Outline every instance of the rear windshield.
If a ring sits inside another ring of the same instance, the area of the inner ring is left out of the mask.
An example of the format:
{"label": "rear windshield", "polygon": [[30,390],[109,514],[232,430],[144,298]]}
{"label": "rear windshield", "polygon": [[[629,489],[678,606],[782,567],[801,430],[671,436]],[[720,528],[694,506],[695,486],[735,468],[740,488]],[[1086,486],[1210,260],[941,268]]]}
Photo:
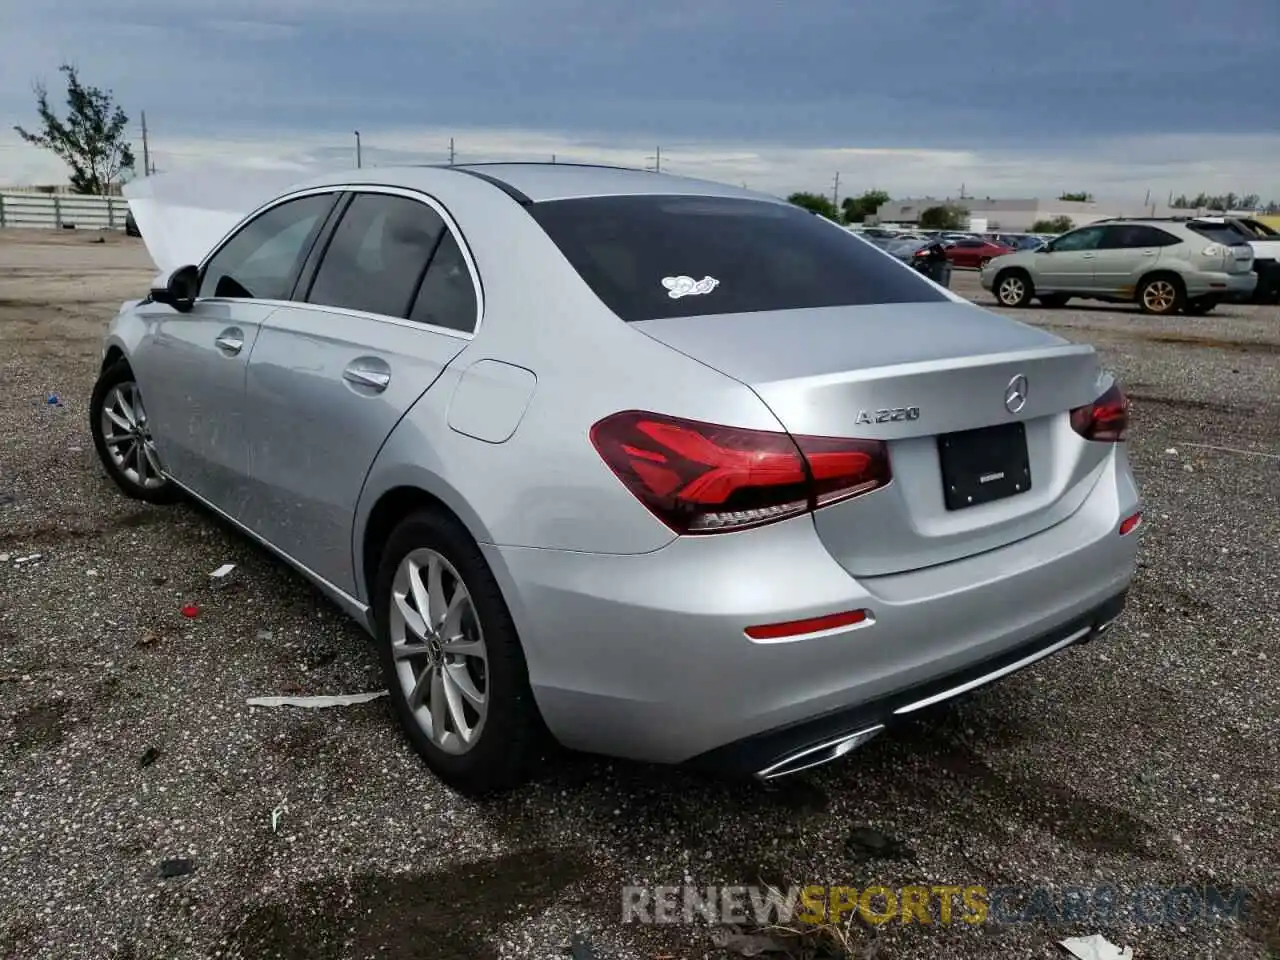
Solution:
{"label": "rear windshield", "polygon": [[732,198],[628,196],[550,201],[533,204],[527,208],[598,297],[623,320],[633,322],[663,318],[852,305],[946,301],[944,294],[867,242],[793,205]]}
{"label": "rear windshield", "polygon": [[1225,245],[1237,245],[1248,242],[1249,237],[1230,224],[1224,223],[1197,221],[1189,221],[1187,225],[1189,229],[1211,241]]}

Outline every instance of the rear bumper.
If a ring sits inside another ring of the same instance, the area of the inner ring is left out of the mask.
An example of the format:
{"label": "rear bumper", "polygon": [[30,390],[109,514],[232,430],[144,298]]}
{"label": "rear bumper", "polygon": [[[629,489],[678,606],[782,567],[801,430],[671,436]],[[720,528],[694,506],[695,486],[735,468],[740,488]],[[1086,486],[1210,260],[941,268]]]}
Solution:
{"label": "rear bumper", "polygon": [[[1138,536],[1119,536],[1118,524],[1140,507],[1123,448],[1116,448],[1080,509],[1055,526],[1007,546],[911,572],[853,579],[828,552],[807,516],[738,534],[679,538],[664,548],[644,555],[606,555],[484,545],[524,644],[534,696],[553,735],[570,748],[659,762],[710,761],[744,768],[778,745],[856,720],[931,684],[950,684],[953,678],[1015,652],[1100,619],[1134,575]],[[868,622],[781,642],[756,642],[744,635],[746,627],[800,620],[859,609],[872,611]]]}
{"label": "rear bumper", "polygon": [[1218,273],[1199,273],[1186,276],[1187,296],[1194,299],[1206,296],[1213,296],[1225,302],[1239,302],[1246,301],[1251,297],[1258,282],[1258,277],[1254,272],[1238,274]]}
{"label": "rear bumper", "polygon": [[1123,591],[1083,614],[1001,654],[876,700],[725,745],[687,761],[689,766],[722,776],[774,778],[832,759],[825,753],[859,733],[875,735],[912,718],[919,710],[965,695],[1074,645],[1086,643],[1105,633],[1124,610],[1127,591]]}

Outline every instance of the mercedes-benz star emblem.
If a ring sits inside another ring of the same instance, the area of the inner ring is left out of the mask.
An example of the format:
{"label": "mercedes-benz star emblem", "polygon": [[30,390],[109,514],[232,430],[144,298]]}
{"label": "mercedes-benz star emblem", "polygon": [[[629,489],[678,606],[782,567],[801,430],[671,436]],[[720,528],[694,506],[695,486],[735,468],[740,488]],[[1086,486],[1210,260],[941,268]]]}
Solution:
{"label": "mercedes-benz star emblem", "polygon": [[1008,411],[1013,414],[1018,413],[1025,405],[1028,394],[1028,381],[1024,375],[1018,374],[1010,381],[1004,393],[1004,403]]}

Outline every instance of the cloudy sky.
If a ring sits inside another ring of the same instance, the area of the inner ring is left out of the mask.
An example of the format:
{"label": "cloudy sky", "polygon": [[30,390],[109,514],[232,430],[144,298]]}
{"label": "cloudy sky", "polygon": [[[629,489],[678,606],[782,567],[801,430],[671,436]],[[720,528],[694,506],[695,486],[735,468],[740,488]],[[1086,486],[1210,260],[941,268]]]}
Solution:
{"label": "cloudy sky", "polygon": [[453,136],[458,160],[560,158],[646,165],[661,145],[664,168],[782,193],[803,188],[829,192],[839,171],[842,193],[878,186],[896,195],[922,195],[1033,196],[1078,189],[1129,201],[1170,191],[1256,193],[1280,199],[1280,0],[978,0],[784,0],[110,0],[15,0],[7,5],[0,37],[0,183],[62,180],[59,161],[20,143],[11,126],[35,124],[32,83],[42,79],[58,94],[58,63],[74,62],[86,82],[111,89],[130,115],[139,148],[139,114],[146,110],[155,164],[162,172],[213,162],[272,168],[293,163],[352,164],[358,128],[366,163],[441,161]]}

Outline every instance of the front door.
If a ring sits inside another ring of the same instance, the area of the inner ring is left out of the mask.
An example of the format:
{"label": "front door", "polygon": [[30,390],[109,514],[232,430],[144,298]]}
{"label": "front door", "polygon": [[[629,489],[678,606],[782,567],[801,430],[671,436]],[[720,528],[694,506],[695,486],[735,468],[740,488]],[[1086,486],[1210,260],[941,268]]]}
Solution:
{"label": "front door", "polygon": [[335,198],[327,195],[314,195],[278,204],[240,227],[205,263],[196,305],[186,314],[158,304],[145,305],[140,312],[148,321],[148,333],[132,357],[160,457],[167,472],[183,485],[237,518],[243,509],[247,463],[244,395],[246,368],[264,320],[288,297],[302,262]]}
{"label": "front door", "polygon": [[1094,288],[1094,263],[1104,231],[1104,227],[1085,227],[1062,235],[1034,255],[1035,275],[1034,280],[1037,290],[1091,292]]}
{"label": "front door", "polygon": [[279,308],[264,324],[249,364],[246,401],[254,413],[247,436],[253,498],[249,526],[292,558],[344,592],[355,594],[351,536],[357,502],[374,458],[393,428],[468,343],[477,321],[478,287],[460,244],[435,208],[424,200],[398,192],[363,192],[356,194],[337,226],[302,303]]}

